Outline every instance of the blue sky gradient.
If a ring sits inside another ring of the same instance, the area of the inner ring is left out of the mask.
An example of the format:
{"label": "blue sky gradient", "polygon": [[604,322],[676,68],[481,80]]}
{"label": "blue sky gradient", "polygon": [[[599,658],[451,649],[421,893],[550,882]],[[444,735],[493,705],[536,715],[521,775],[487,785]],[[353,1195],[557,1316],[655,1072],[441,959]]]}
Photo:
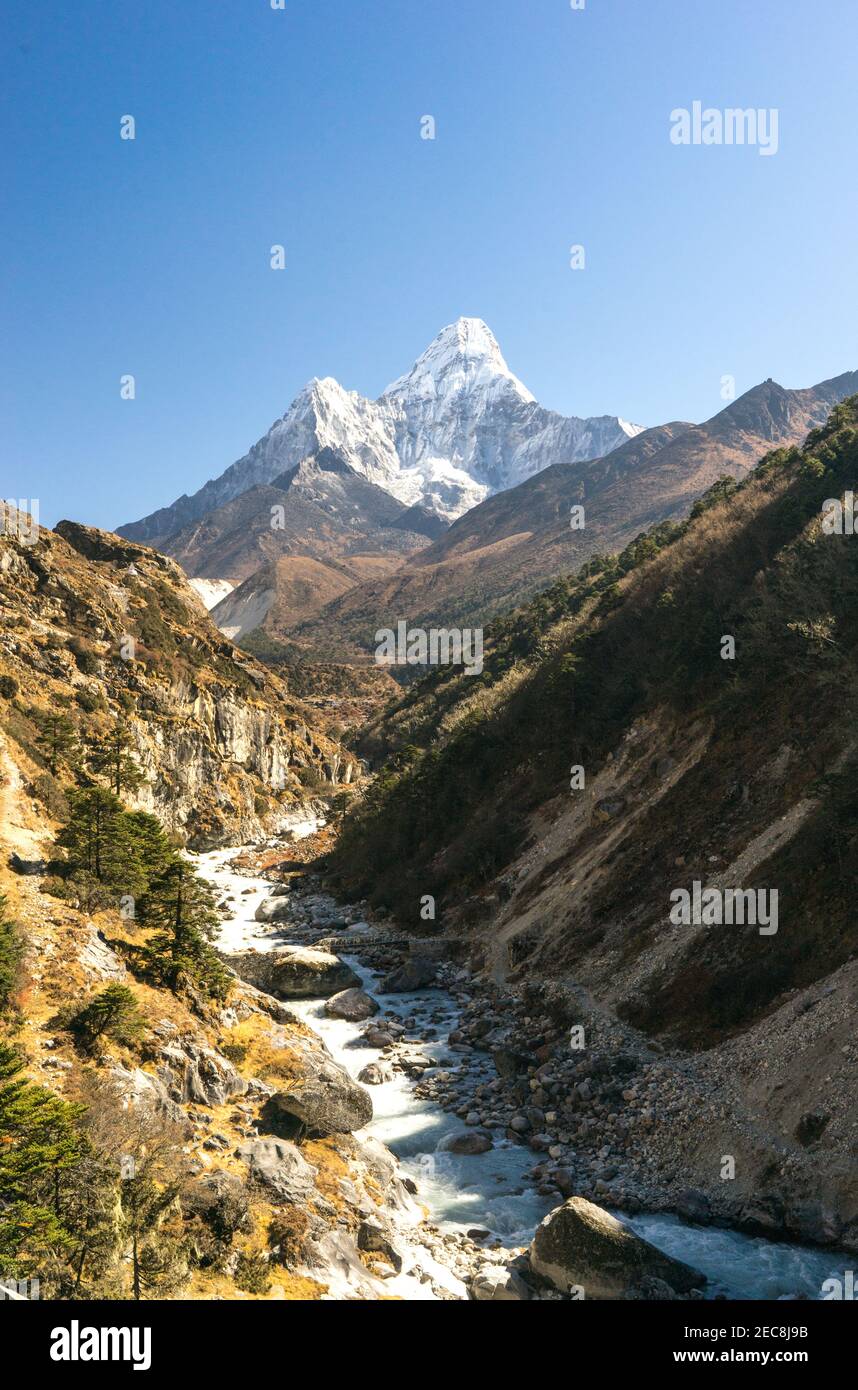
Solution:
{"label": "blue sky gradient", "polygon": [[[464,313],[486,319],[510,364],[542,403],[568,414],[618,413],[640,423],[706,418],[721,408],[720,379],[730,373],[741,392],[767,376],[800,387],[857,367],[855,253],[858,5],[840,0],[587,0],[583,12],[560,0],[289,0],[280,12],[268,0],[6,1],[3,24],[4,335],[2,348],[3,496],[38,497],[46,524],[66,516],[113,528],[195,489],[247,450],[313,375],[329,375],[372,397],[403,371],[443,325]],[[778,107],[780,149],[768,159],[752,148],[676,147],[669,142],[670,111],[699,99],[706,105]],[[570,244],[586,246],[587,270],[569,270]],[[286,271],[268,268],[272,243],[286,246]],[[120,400],[119,378],[134,373],[138,399]],[[136,141],[119,140],[120,117],[136,118]],[[420,140],[420,117],[437,119],[437,139]]]}

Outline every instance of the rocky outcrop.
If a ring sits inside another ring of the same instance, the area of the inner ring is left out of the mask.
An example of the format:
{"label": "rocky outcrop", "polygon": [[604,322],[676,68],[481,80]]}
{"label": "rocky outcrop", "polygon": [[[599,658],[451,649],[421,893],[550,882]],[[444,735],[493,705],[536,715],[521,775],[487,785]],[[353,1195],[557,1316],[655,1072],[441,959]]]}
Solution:
{"label": "rocky outcrop", "polygon": [[[277,830],[295,808],[306,804],[305,776],[325,781],[328,766],[340,755],[339,745],[314,728],[310,712],[292,698],[278,677],[232,646],[215,628],[177,564],[154,551],[89,527],[65,521],[52,532],[43,528],[32,545],[7,532],[0,533],[0,606],[17,620],[0,633],[0,670],[17,684],[21,707],[45,713],[58,706],[70,711],[79,730],[89,735],[86,717],[98,709],[103,732],[110,721],[121,722],[131,738],[130,754],[144,778],[128,801],[155,814],[195,850],[243,842]],[[38,736],[22,725],[22,736],[32,744]],[[19,872],[44,872],[29,864]]]}
{"label": "rocky outcrop", "polygon": [[301,1204],[315,1188],[316,1171],[305,1159],[293,1143],[277,1138],[260,1138],[239,1146],[238,1154],[247,1164],[250,1177],[282,1202]]}
{"label": "rocky outcrop", "polygon": [[373,1113],[372,1101],[367,1091],[350,1077],[346,1071],[330,1058],[321,1058],[315,1054],[312,1063],[313,1071],[292,1090],[276,1092],[271,1099],[271,1108],[278,1112],[286,1127],[298,1136],[324,1137],[336,1133],[349,1133],[362,1128],[371,1121]]}
{"label": "rocky outcrop", "polygon": [[107,942],[104,936],[92,923],[88,923],[85,936],[80,945],[78,957],[80,963],[91,977],[101,980],[124,981],[127,975],[126,967],[119,957]]}
{"label": "rocky outcrop", "polygon": [[294,947],[265,953],[247,952],[229,956],[229,963],[239,978],[280,999],[327,998],[340,992],[360,986],[360,979],[351,968],[333,954],[309,948]]}
{"label": "rocky outcrop", "polygon": [[676,1293],[685,1294],[704,1288],[706,1276],[659,1251],[601,1208],[581,1198],[574,1197],[550,1213],[537,1229],[530,1248],[531,1270],[566,1295],[574,1288],[577,1296],[592,1300],[617,1299],[635,1295],[645,1280],[658,1280]]}
{"label": "rocky outcrop", "polygon": [[212,1048],[190,1039],[176,1039],[160,1048],[156,1056],[158,1076],[171,1099],[180,1103],[192,1103],[212,1107],[221,1105],[248,1092],[248,1083],[228,1060]]}

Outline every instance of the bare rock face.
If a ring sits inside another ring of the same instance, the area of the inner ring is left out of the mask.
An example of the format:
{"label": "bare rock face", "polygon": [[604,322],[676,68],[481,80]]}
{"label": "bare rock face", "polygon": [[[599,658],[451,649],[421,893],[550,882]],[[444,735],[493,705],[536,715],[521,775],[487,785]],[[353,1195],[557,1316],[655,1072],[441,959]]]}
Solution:
{"label": "bare rock face", "polygon": [[103,980],[122,981],[126,979],[127,973],[125,965],[108,944],[103,935],[92,923],[88,923],[86,936],[80,945],[78,957],[80,963],[91,976]]}
{"label": "bare rock face", "polygon": [[328,1016],[355,1022],[362,1021],[378,1013],[380,1005],[366,992],[358,988],[352,988],[339,992],[328,999],[323,1010]]}
{"label": "bare rock face", "polygon": [[373,1114],[372,1100],[368,1092],[351,1078],[345,1069],[331,1059],[315,1055],[312,1060],[312,1073],[293,1089],[275,1093],[270,1104],[288,1128],[294,1131],[295,1136],[325,1137],[337,1133],[349,1133],[362,1128],[371,1121]]}
{"label": "bare rock face", "polygon": [[352,969],[333,954],[310,948],[293,947],[267,953],[249,952],[229,956],[229,963],[239,978],[280,999],[315,998],[327,998],[340,992],[361,986],[361,981]]}
{"label": "bare rock face", "polygon": [[275,1197],[287,1203],[298,1204],[305,1200],[314,1189],[316,1171],[305,1159],[293,1143],[277,1138],[261,1138],[241,1145],[238,1152],[248,1165],[249,1175],[254,1180],[271,1191]]}
{"label": "bare rock face", "polygon": [[178,1102],[193,1103],[208,1106],[218,1106],[248,1091],[248,1083],[228,1060],[213,1049],[188,1039],[180,1039],[161,1049],[158,1055],[158,1075],[171,1099]]}
{"label": "bare rock face", "polygon": [[530,1248],[531,1269],[566,1294],[573,1287],[583,1289],[586,1299],[606,1300],[633,1296],[653,1280],[663,1283],[676,1293],[686,1294],[705,1285],[706,1276],[681,1262],[671,1258],[641,1238],[601,1208],[580,1197],[573,1197],[550,1213],[537,1229]]}

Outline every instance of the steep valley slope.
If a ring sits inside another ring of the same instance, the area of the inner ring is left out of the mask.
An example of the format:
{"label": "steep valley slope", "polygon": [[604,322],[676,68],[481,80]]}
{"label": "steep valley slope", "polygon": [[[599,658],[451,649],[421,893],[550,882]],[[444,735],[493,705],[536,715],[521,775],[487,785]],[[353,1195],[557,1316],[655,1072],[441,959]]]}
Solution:
{"label": "steep valley slope", "polygon": [[[856,996],[856,698],[858,555],[853,537],[823,530],[823,503],[853,488],[858,468],[858,399],[852,397],[799,448],[776,449],[739,485],[718,483],[697,503],[691,521],[658,525],[615,558],[591,563],[494,628],[482,677],[436,670],[367,730],[358,751],[386,764],[346,822],[331,867],[343,891],[367,894],[413,930],[421,930],[421,903],[432,897],[441,931],[503,989],[548,990],[566,1024],[612,1019],[633,1046],[654,1049],[668,1059],[675,1081],[658,1115],[650,1149],[654,1169],[681,1176],[722,1202],[727,1191],[755,1206],[761,1228],[854,1243],[858,1229],[856,1046],[853,1025]],[[779,895],[777,930],[672,919],[673,895],[696,884],[723,895],[731,888]],[[722,1173],[725,1155],[736,1163],[732,1183]]]}

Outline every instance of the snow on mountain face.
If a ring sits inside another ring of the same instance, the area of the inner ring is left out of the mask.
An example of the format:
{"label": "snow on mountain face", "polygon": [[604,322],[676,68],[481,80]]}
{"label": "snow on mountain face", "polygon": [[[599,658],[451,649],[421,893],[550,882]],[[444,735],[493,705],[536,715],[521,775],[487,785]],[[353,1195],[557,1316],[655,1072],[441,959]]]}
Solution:
{"label": "snow on mountain face", "polygon": [[507,366],[495,337],[481,319],[463,318],[442,330],[406,375],[393,382],[375,402],[343,388],[332,378],[314,379],[304,387],[287,411],[249,453],[194,495],[120,530],[124,536],[154,543],[255,485],[266,484],[324,446],[337,450],[353,468],[409,506],[417,503],[451,521],[492,493],[509,488],[553,463],[582,461],[608,453],[643,429],[614,416],[569,418],[543,408]]}

